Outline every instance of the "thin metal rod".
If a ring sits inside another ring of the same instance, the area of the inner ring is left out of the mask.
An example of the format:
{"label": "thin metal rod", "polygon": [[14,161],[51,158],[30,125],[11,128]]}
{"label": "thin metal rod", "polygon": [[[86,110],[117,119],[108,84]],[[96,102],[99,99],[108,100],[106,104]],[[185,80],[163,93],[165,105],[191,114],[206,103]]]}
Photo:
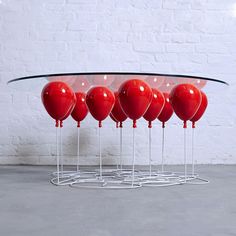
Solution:
{"label": "thin metal rod", "polygon": [[57,169],[57,184],[59,184],[60,180],[60,168],[59,155],[58,140],[58,127],[56,127],[56,155]]}
{"label": "thin metal rod", "polygon": [[61,127],[59,128],[60,132],[60,144],[59,142],[60,149],[60,153],[59,157],[60,155],[61,167],[61,173],[63,177],[64,167],[64,160],[63,156],[62,143],[63,143],[62,138],[62,128]]}
{"label": "thin metal rod", "polygon": [[122,172],[122,168],[124,167],[122,167],[123,163],[122,163],[123,149],[122,133],[122,127],[120,127],[120,169]]}
{"label": "thin metal rod", "polygon": [[99,158],[100,172],[99,170],[100,174],[100,178],[102,181],[102,173],[103,175],[102,170],[102,162],[101,147],[101,130],[100,132],[101,128],[99,126],[98,130],[99,134]]}
{"label": "thin metal rod", "polygon": [[151,178],[152,172],[152,158],[151,147],[152,143],[151,136],[151,128],[149,128],[149,175]]}
{"label": "thin metal rod", "polygon": [[187,152],[186,147],[187,149],[186,144],[186,128],[184,128],[184,181],[186,184],[187,176]]}
{"label": "thin metal rod", "polygon": [[165,129],[163,126],[162,131],[162,156],[161,167],[161,171],[164,172],[164,158],[165,144]]}
{"label": "thin metal rod", "polygon": [[[119,170],[119,157],[117,157],[116,160],[116,169]],[[119,128],[116,128],[117,132],[117,134],[118,134],[116,138],[120,139],[119,138]]]}
{"label": "thin metal rod", "polygon": [[194,128],[192,128],[192,177],[195,173],[195,167],[194,152]]}
{"label": "thin metal rod", "polygon": [[135,165],[135,128],[133,128],[133,153],[132,158],[133,156],[132,161],[132,188],[134,184],[134,179]]}
{"label": "thin metal rod", "polygon": [[77,172],[79,172],[80,164],[80,128],[78,128],[77,141]]}

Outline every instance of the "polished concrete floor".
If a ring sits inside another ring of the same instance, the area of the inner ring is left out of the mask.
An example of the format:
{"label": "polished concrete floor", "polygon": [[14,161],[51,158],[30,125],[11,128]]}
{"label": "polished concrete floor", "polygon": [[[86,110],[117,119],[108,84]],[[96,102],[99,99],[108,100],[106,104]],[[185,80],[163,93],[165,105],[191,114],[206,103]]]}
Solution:
{"label": "polished concrete floor", "polygon": [[47,236],[59,235],[100,236],[173,236],[222,236],[227,235],[236,236],[236,166],[197,166],[198,173],[210,180],[209,184],[200,186],[192,185],[186,185],[157,188],[148,187],[132,190],[98,190],[78,189],[67,187],[56,187],[49,183],[49,174],[54,167],[18,166],[0,166],[0,236],[38,235]]}

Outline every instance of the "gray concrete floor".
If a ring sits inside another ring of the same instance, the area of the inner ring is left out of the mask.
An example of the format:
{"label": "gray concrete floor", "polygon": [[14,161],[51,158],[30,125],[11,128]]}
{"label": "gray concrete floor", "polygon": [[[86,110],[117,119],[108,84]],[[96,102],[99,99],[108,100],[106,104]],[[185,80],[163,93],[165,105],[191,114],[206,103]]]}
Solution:
{"label": "gray concrete floor", "polygon": [[107,236],[142,236],[173,236],[213,236],[236,235],[236,166],[197,166],[198,173],[210,179],[210,184],[198,186],[194,185],[185,185],[161,188],[146,188],[131,190],[98,190],[78,189],[67,187],[56,187],[49,183],[49,174],[53,167],[37,166],[0,166],[0,236],[7,236],[15,235],[19,236],[52,235]]}

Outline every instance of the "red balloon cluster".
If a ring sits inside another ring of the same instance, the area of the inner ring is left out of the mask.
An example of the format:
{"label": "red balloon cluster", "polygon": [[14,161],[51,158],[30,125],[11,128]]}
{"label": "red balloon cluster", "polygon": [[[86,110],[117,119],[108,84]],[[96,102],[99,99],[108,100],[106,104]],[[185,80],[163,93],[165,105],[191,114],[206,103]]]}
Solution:
{"label": "red balloon cluster", "polygon": [[[176,86],[172,89],[172,90],[170,94],[170,101],[173,108],[176,114],[184,123],[184,128],[187,128],[187,121],[193,119],[192,121],[194,122],[198,120],[203,114],[205,110],[205,109],[202,108],[199,110],[200,107],[207,107],[204,105],[201,106],[202,102],[202,94],[200,90],[193,85],[191,84],[181,84]],[[198,113],[195,121],[194,115],[195,116],[198,111]]]}
{"label": "red balloon cluster", "polygon": [[162,92],[155,88],[151,88],[145,81],[136,78],[125,81],[121,84],[118,91],[114,93],[111,90],[104,86],[100,86],[92,87],[86,94],[81,91],[74,93],[72,89],[65,83],[60,81],[54,81],[49,83],[43,88],[41,97],[46,110],[52,118],[56,120],[56,127],[62,127],[62,120],[63,122],[70,114],[76,122],[78,127],[80,127],[80,122],[85,119],[89,111],[94,118],[99,122],[99,127],[103,126],[101,122],[109,116],[118,124],[122,127],[122,123],[129,117],[133,122],[133,128],[136,128],[136,123],[138,119],[142,117],[148,121],[148,127],[152,128],[152,122],[156,119],[162,122],[162,126],[164,129],[166,123],[171,117],[174,112],[184,123],[184,128],[187,128],[187,121],[192,121],[192,127],[195,128],[195,123],[201,118],[207,107],[207,96],[192,83],[179,84],[173,87],[170,93]]}

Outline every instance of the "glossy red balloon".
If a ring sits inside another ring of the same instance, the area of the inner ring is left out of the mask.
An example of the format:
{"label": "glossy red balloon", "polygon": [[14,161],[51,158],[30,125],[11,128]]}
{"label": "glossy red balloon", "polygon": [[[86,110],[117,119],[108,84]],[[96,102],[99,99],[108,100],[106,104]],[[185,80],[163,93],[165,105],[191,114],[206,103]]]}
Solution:
{"label": "glossy red balloon", "polygon": [[61,127],[62,125],[62,121],[68,117],[71,113],[74,107],[76,102],[76,98],[74,93],[73,91],[66,83],[58,81],[54,81],[56,82],[51,82],[46,85],[43,89],[41,94],[41,98],[44,106],[48,113],[52,118],[56,120],[56,127],[60,126],[59,125],[59,120],[61,123]]}
{"label": "glossy red balloon", "polygon": [[80,127],[80,123],[83,119],[84,120],[88,113],[88,108],[86,104],[86,94],[82,92],[77,92],[75,94],[77,101],[75,106],[71,114],[72,118],[76,121],[77,121],[77,127]]}
{"label": "glossy red balloon", "polygon": [[122,109],[118,98],[119,96],[118,92],[116,92],[114,93],[115,97],[115,103],[113,108],[111,112],[111,113],[115,120],[118,120],[116,121],[120,122],[120,127],[122,127],[122,122],[124,122],[127,118],[127,116]]}
{"label": "glossy red balloon", "polygon": [[188,119],[189,121],[196,113],[201,103],[201,92],[194,85],[190,84],[181,84],[176,86],[172,89],[172,90],[170,94],[170,101],[173,108],[176,114],[180,119],[184,121],[184,128],[188,127],[187,126],[186,124]]}
{"label": "glossy red balloon", "polygon": [[164,99],[165,97],[165,102],[162,110],[158,117],[158,121],[159,119],[162,123],[162,127],[164,128],[165,126],[165,122],[166,122],[170,119],[173,114],[173,112],[174,112],[172,107],[170,103],[169,96],[169,94],[167,93],[163,93]]}
{"label": "glossy red balloon", "polygon": [[157,118],[161,112],[165,103],[165,99],[163,95],[159,90],[152,88],[153,97],[149,107],[145,114],[144,114],[143,118],[149,122],[149,123],[148,127],[151,128],[152,126],[151,122]]}
{"label": "glossy red balloon", "polygon": [[208,100],[206,94],[204,92],[200,91],[201,93],[202,98],[201,103],[196,113],[193,118],[192,117],[190,121],[192,121],[192,128],[195,128],[195,122],[197,122],[203,115],[206,109],[208,104]]}
{"label": "glossy red balloon", "polygon": [[136,120],[140,118],[144,115],[148,108],[151,102],[152,98],[152,91],[149,85],[145,82],[141,80],[137,79],[133,79],[125,82],[121,85],[118,92],[119,92],[119,98],[120,104],[123,110],[128,117],[133,120],[133,128],[136,128]]}
{"label": "glossy red balloon", "polygon": [[86,103],[92,116],[97,120],[99,121],[99,126],[100,128],[102,124],[101,123],[110,113],[114,105],[115,101],[115,97],[112,91],[106,87],[100,86],[96,86],[98,87],[94,87],[89,90],[86,96]]}

